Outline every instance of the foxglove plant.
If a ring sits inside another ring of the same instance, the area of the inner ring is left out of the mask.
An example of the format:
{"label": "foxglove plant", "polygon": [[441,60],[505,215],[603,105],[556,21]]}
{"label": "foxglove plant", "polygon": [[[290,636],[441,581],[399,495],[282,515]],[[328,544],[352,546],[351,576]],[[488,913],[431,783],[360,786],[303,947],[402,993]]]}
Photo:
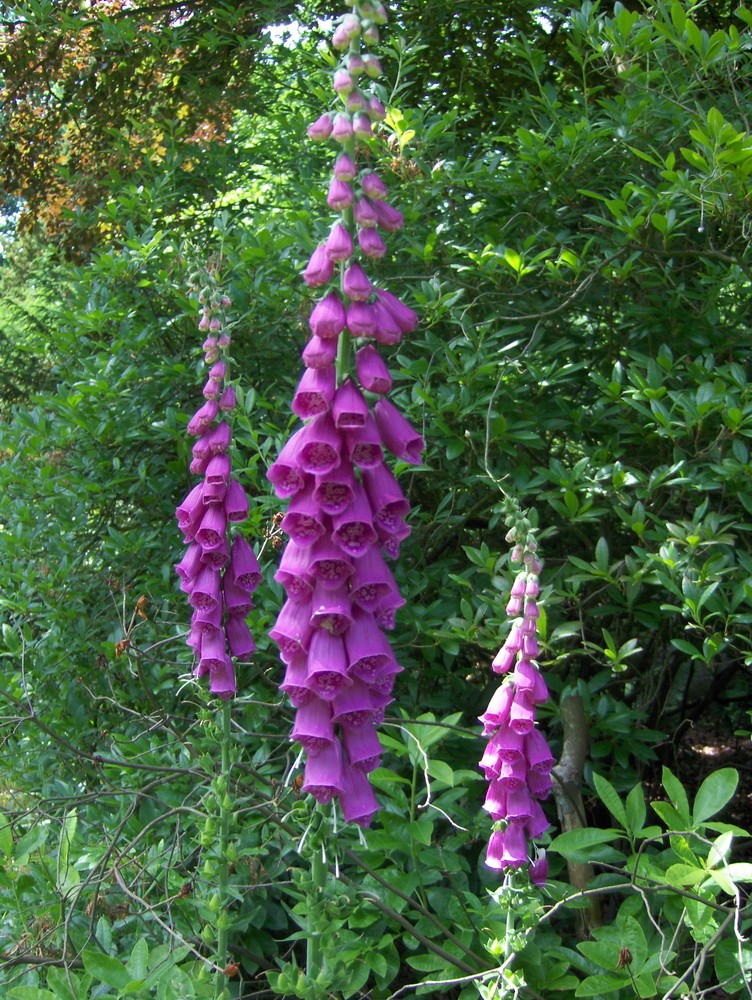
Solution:
{"label": "foxglove plant", "polygon": [[334,104],[307,129],[313,141],[333,140],[338,150],[325,200],[333,214],[329,235],[314,251],[302,275],[308,287],[323,290],[309,317],[311,336],[302,353],[305,369],[290,405],[303,424],[286,443],[267,475],[279,497],[290,501],[280,527],[289,536],[276,576],[288,596],[270,633],[287,668],[281,686],[297,711],[292,737],[307,752],[303,788],[323,804],[338,798],[346,821],[368,826],[378,806],[367,775],[379,765],[381,749],[375,727],[382,721],[399,667],[383,631],[393,628],[396,610],[404,603],[384,557],[394,559],[410,529],[405,521],[410,506],[385,459],[386,452],[405,462],[419,464],[424,441],[386,397],[392,387],[392,378],[377,345],[394,346],[417,325],[417,315],[394,295],[375,285],[369,269],[388,249],[382,235],[402,228],[402,214],[389,204],[387,186],[370,165],[368,150],[373,128],[386,114],[372,87],[382,68],[372,49],[387,18],[382,4],[357,0],[337,24],[331,42],[340,59],[333,73]]}
{"label": "foxglove plant", "polygon": [[203,345],[208,377],[203,389],[204,402],[188,423],[187,433],[196,438],[192,451],[191,472],[204,478],[190,490],[175,512],[188,549],[175,568],[193,611],[187,643],[194,649],[196,662],[194,673],[199,677],[209,674],[210,692],[225,700],[236,695],[237,687],[233,660],[245,660],[256,648],[245,620],[252,607],[251,595],[260,581],[259,567],[251,545],[235,528],[247,518],[248,502],[245,489],[232,474],[230,451],[232,436],[231,418],[236,404],[235,391],[228,379],[230,337],[225,314],[232,301],[217,288],[213,274],[206,275],[200,285],[196,285],[202,275],[192,275],[192,289],[198,291],[202,308],[198,328],[207,335]]}
{"label": "foxglove plant", "polygon": [[535,723],[536,707],[548,699],[548,691],[536,661],[539,654],[538,634],[538,605],[540,564],[536,552],[536,542],[526,519],[519,518],[505,538],[513,545],[509,561],[519,566],[505,612],[512,620],[511,630],[492,663],[493,672],[505,676],[481,718],[488,741],[480,765],[489,783],[484,808],[496,823],[487,850],[486,864],[491,868],[508,872],[528,864],[531,881],[543,883],[547,876],[547,864],[544,852],[531,859],[529,841],[539,838],[550,825],[539,802],[550,794],[552,786],[550,775],[554,760],[545,738]]}

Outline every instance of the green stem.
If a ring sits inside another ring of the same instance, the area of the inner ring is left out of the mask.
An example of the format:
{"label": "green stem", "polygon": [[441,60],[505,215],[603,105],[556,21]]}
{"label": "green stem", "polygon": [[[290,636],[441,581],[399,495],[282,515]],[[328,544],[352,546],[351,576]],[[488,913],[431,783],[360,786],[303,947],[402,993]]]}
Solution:
{"label": "green stem", "polygon": [[311,879],[311,887],[308,894],[308,922],[306,972],[309,979],[315,979],[319,974],[323,966],[322,932],[325,925],[325,918],[323,912],[324,893],[328,871],[325,859],[325,841],[326,823],[323,815],[317,832],[312,838]]}
{"label": "green stem", "polygon": [[227,984],[224,970],[228,963],[228,937],[229,933],[228,896],[228,853],[231,806],[229,796],[230,766],[231,722],[232,699],[226,699],[222,706],[221,763],[219,807],[220,811],[219,860],[218,869],[218,890],[220,905],[217,915],[217,941],[216,964],[218,968],[215,979],[215,999],[219,1000],[224,996]]}

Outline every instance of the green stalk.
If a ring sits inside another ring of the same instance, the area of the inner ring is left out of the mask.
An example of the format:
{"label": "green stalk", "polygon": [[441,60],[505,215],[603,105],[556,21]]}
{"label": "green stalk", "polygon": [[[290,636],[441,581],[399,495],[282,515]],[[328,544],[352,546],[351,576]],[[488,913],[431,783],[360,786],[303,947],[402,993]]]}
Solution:
{"label": "green stalk", "polygon": [[231,720],[232,699],[223,701],[222,710],[221,757],[221,771],[218,786],[220,793],[219,800],[220,816],[218,883],[218,892],[220,904],[217,914],[217,941],[216,964],[218,968],[215,977],[215,1000],[219,1000],[225,996],[227,981],[224,971],[228,963],[228,938],[229,934],[228,895],[228,873],[229,866],[227,854],[229,842],[231,807],[229,795],[230,768]]}
{"label": "green stalk", "polygon": [[[338,387],[347,378],[351,371],[352,363],[351,353],[352,347],[352,336],[346,327],[339,336],[336,363],[336,380]],[[352,234],[355,230],[354,217],[354,211],[352,206],[343,212],[343,222],[346,229]],[[343,145],[343,152],[349,155],[355,161],[356,154],[355,141],[353,140]],[[346,302],[343,285],[345,269],[347,265],[346,261],[340,265],[340,290],[343,298]]]}
{"label": "green stalk", "polygon": [[325,822],[322,815],[318,832],[312,839],[311,880],[311,887],[308,894],[308,924],[306,966],[306,971],[308,979],[316,979],[323,967],[322,931],[325,924],[325,917],[323,911],[324,892],[328,872],[324,854],[324,841],[322,836],[325,831]]}

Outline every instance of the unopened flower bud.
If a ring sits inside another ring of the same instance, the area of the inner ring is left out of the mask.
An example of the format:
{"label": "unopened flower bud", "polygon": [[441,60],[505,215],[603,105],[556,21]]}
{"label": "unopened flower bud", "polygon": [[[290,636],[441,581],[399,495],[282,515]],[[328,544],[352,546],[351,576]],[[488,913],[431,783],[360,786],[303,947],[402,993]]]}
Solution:
{"label": "unopened flower bud", "polygon": [[354,82],[349,72],[345,70],[341,69],[335,72],[333,80],[333,89],[340,95],[347,95],[354,89]]}
{"label": "unopened flower bud", "polygon": [[356,168],[354,163],[350,156],[346,153],[342,153],[338,158],[335,164],[333,173],[336,178],[343,181],[350,181],[354,179],[356,172]]}
{"label": "unopened flower bud", "polygon": [[327,113],[320,116],[317,120],[308,127],[307,132],[308,136],[314,141],[324,141],[332,134],[333,124],[331,116]]}
{"label": "unopened flower bud", "polygon": [[383,71],[379,58],[369,53],[363,57],[363,60],[366,74],[370,79],[377,79],[382,75]]}
{"label": "unopened flower bud", "polygon": [[331,137],[336,141],[340,143],[344,143],[350,140],[353,135],[353,124],[349,116],[345,114],[337,114],[335,118],[331,132]]}

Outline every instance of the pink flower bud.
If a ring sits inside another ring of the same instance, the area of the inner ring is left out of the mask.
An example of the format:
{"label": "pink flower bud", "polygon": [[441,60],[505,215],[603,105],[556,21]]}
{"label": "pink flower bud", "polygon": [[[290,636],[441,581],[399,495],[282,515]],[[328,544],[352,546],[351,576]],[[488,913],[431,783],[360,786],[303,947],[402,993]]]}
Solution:
{"label": "pink flower bud", "polygon": [[349,72],[345,70],[341,69],[335,72],[333,80],[333,88],[339,95],[347,95],[354,89],[354,82]]}
{"label": "pink flower bud", "polygon": [[375,210],[367,198],[364,197],[356,201],[354,208],[354,218],[359,227],[368,228],[375,227],[378,223],[378,218]]}
{"label": "pink flower bud", "polygon": [[362,32],[362,38],[364,43],[369,46],[373,46],[378,44],[380,38],[378,29],[375,24],[373,24],[368,26],[365,31]]}
{"label": "pink flower bud", "polygon": [[343,211],[351,205],[353,201],[353,193],[349,184],[334,177],[330,183],[327,198],[327,202],[330,208],[336,211]]}
{"label": "pink flower bud", "polygon": [[353,243],[352,238],[348,232],[341,223],[337,223],[332,230],[326,242],[326,252],[330,260],[339,262],[348,260],[352,256],[353,250]]}
{"label": "pink flower bud", "polygon": [[391,232],[400,230],[404,224],[404,219],[401,212],[384,202],[377,199],[373,199],[372,204],[378,220],[378,224],[384,231]]}
{"label": "pink flower bud", "polygon": [[386,116],[386,111],[382,102],[376,97],[372,97],[368,103],[368,112],[369,116],[372,121],[383,121]]}
{"label": "pink flower bud", "polygon": [[364,60],[358,54],[352,53],[347,57],[346,67],[351,76],[355,77],[361,75],[365,70]]}
{"label": "pink flower bud", "polygon": [[331,132],[331,137],[336,141],[340,143],[344,143],[350,140],[353,135],[353,126],[349,116],[341,113],[336,115]]}
{"label": "pink flower bud", "polygon": [[361,250],[366,257],[379,259],[385,255],[387,249],[383,240],[375,228],[361,228],[358,232],[358,240]]}
{"label": "pink flower bud", "polygon": [[353,112],[366,111],[368,106],[366,99],[362,93],[358,90],[354,90],[347,95],[345,105],[348,112]]}
{"label": "pink flower bud", "polygon": [[314,141],[325,141],[332,133],[333,128],[332,117],[327,113],[320,116],[315,122],[308,127],[307,132],[308,136]]}
{"label": "pink flower bud", "polygon": [[374,172],[368,172],[363,175],[361,179],[361,183],[364,193],[371,199],[384,199],[388,193],[388,189],[379,176]]}
{"label": "pink flower bud", "polygon": [[353,301],[363,301],[367,300],[373,289],[370,281],[360,265],[356,263],[350,265],[345,272],[343,282],[343,292]]}
{"label": "pink flower bud", "polygon": [[359,112],[354,115],[352,126],[354,134],[363,137],[368,137],[373,134],[370,119],[366,113]]}
{"label": "pink flower bud", "polygon": [[333,173],[336,178],[343,181],[350,181],[354,179],[356,172],[356,168],[354,163],[350,156],[346,153],[342,153],[338,158],[335,164]]}
{"label": "pink flower bud", "polygon": [[369,53],[364,56],[363,60],[365,67],[365,71],[368,77],[372,79],[376,79],[382,75],[383,70],[379,59],[375,56]]}
{"label": "pink flower bud", "polygon": [[319,287],[329,282],[333,276],[334,269],[331,257],[328,254],[326,248],[322,245],[317,248],[312,255],[303,273],[303,277],[306,284],[310,287]]}

